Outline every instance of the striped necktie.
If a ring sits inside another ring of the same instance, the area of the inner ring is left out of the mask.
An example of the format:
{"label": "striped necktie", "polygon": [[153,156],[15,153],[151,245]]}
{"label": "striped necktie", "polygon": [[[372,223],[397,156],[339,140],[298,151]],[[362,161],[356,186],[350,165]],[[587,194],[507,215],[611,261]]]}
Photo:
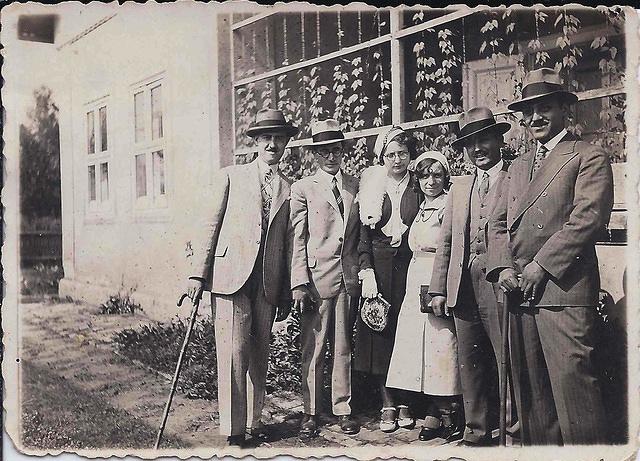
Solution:
{"label": "striped necktie", "polygon": [[335,176],[334,176],[332,180],[332,191],[338,205],[341,216],[344,218],[344,206],[342,196],[338,187],[337,180]]}
{"label": "striped necktie", "polygon": [[489,176],[488,172],[485,171],[479,186],[479,195],[481,200],[484,200],[489,190]]}
{"label": "striped necktie", "polygon": [[532,179],[535,175],[536,171],[540,168],[547,155],[549,151],[546,146],[542,145],[541,145],[537,151],[535,155],[532,170],[531,177]]}
{"label": "striped necktie", "polygon": [[263,183],[261,188],[262,196],[262,210],[263,230],[266,230],[269,222],[271,203],[272,202],[273,186],[272,182],[273,178],[273,172],[269,167],[263,177]]}

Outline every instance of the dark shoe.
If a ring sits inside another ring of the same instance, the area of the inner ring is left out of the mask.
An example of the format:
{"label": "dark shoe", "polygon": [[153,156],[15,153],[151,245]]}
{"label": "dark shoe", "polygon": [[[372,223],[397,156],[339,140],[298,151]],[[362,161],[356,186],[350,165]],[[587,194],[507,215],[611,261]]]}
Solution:
{"label": "dark shoe", "polygon": [[459,446],[474,447],[485,447],[492,446],[493,442],[491,438],[487,437],[475,441],[463,440],[459,443]]}
{"label": "dark shoe", "polygon": [[442,426],[440,436],[442,438],[449,442],[456,440],[462,437],[464,432],[464,427],[457,424],[452,424],[448,426]]}
{"label": "dark shoe", "polygon": [[350,415],[343,415],[339,417],[339,424],[342,431],[346,434],[351,435],[356,434],[360,431],[360,427],[358,423],[353,419],[352,419]]}
{"label": "dark shoe", "polygon": [[435,429],[433,428],[422,427],[422,428],[417,438],[421,441],[427,441],[432,440],[436,438],[441,437],[441,433],[443,429],[443,427],[441,426]]}
{"label": "dark shoe", "polygon": [[226,442],[227,440],[227,445],[231,447],[243,447],[245,444],[245,436],[246,435],[242,434],[240,435],[236,435],[228,436]]}
{"label": "dark shoe", "polygon": [[300,426],[299,437],[302,438],[315,438],[318,434],[318,426],[317,421],[315,415],[311,415],[305,414]]}
{"label": "dark shoe", "polygon": [[263,424],[255,428],[251,428],[249,432],[252,438],[256,440],[260,443],[269,442],[270,440],[270,435],[267,429]]}

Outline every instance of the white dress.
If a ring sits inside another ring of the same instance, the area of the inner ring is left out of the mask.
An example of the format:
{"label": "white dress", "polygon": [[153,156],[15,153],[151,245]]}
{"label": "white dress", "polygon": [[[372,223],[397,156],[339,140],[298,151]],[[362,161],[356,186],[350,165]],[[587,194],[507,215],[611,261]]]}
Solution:
{"label": "white dress", "polygon": [[388,387],[403,389],[433,395],[454,395],[462,393],[458,365],[457,341],[452,317],[445,319],[421,312],[419,296],[421,285],[428,285],[430,281],[446,198],[446,194],[442,194],[429,203],[423,202],[409,232],[409,244],[414,254],[408,269],[405,297],[399,315],[394,346],[386,383]]}

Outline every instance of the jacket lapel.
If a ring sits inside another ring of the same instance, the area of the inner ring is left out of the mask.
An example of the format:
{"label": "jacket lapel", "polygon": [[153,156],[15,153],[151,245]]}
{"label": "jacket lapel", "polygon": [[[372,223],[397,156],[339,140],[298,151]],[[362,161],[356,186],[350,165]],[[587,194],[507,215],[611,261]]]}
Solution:
{"label": "jacket lapel", "polygon": [[487,204],[487,216],[492,216],[493,213],[503,189],[503,183],[506,179],[507,171],[507,167],[506,164],[498,174],[494,183],[489,192],[489,200]]}
{"label": "jacket lapel", "polygon": [[250,180],[248,181],[247,188],[247,197],[248,201],[255,209],[257,214],[261,217],[262,215],[262,203],[261,180],[257,160],[254,161],[246,165],[248,175]]}
{"label": "jacket lapel", "polygon": [[[575,150],[576,141],[569,135],[551,151],[528,185],[521,189],[515,189],[525,191],[519,203],[512,223],[515,223],[524,213],[538,198],[567,163],[578,154]],[[531,171],[528,167],[525,172],[521,167],[519,173],[526,180]],[[520,177],[517,184],[521,184],[525,181]],[[526,165],[530,165],[529,161]]]}
{"label": "jacket lapel", "polygon": [[289,185],[286,179],[279,170],[276,176],[278,176],[278,180],[273,192],[273,196],[270,210],[269,225],[276,215],[283,204],[289,196]]}
{"label": "jacket lapel", "polygon": [[471,195],[475,181],[475,175],[466,175],[464,176],[460,176],[458,180],[459,186],[454,191],[455,194],[452,198],[455,209],[456,204],[463,204],[463,206],[459,208],[460,212],[454,214],[456,223],[454,227],[463,231],[467,228],[467,224],[469,220],[470,214]]}
{"label": "jacket lapel", "polygon": [[328,181],[322,180],[319,170],[314,174],[313,180],[322,195],[331,206],[339,213],[339,208],[331,187],[328,183]]}
{"label": "jacket lapel", "polygon": [[350,210],[356,193],[356,186],[355,181],[352,177],[347,175],[343,173],[342,180],[342,195],[344,210],[345,222],[351,211]]}

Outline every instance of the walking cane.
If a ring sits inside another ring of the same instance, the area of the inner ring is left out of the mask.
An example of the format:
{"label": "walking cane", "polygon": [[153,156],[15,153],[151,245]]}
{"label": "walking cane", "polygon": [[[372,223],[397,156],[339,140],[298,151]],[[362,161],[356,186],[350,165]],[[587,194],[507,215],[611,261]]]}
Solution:
{"label": "walking cane", "polygon": [[509,294],[499,291],[502,293],[503,305],[502,319],[501,320],[502,325],[501,348],[500,373],[500,408],[499,431],[499,446],[506,446],[506,425],[507,383],[507,366],[509,359]]}
{"label": "walking cane", "polygon": [[[188,328],[179,356],[176,368],[171,385],[171,390],[165,407],[161,425],[156,438],[154,449],[158,449],[160,444],[165,427],[173,397],[176,391],[179,374],[182,366],[187,346],[195,324],[199,301],[199,300],[193,303]],[[182,294],[176,305],[180,307],[185,298],[187,298],[188,294]]]}

